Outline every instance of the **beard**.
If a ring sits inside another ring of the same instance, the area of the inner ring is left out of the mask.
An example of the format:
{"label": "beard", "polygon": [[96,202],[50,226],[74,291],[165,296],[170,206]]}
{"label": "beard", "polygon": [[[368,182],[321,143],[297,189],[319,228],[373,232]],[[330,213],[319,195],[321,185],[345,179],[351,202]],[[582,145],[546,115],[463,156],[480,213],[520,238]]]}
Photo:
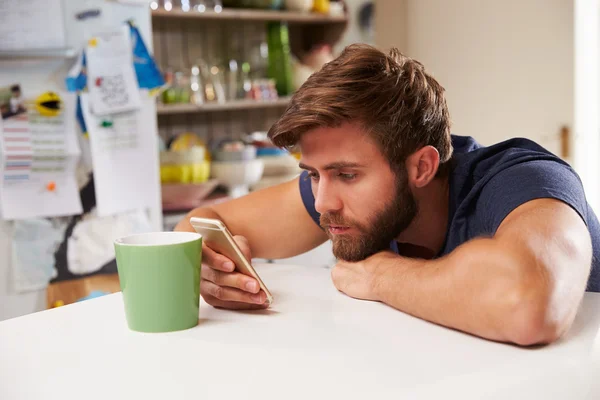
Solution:
{"label": "beard", "polygon": [[[333,253],[336,258],[349,262],[361,261],[378,252],[389,249],[391,242],[410,225],[419,210],[415,199],[409,188],[407,175],[404,170],[396,181],[396,193],[390,203],[382,210],[370,215],[366,224],[345,218],[339,213],[332,213],[328,212],[321,215],[320,224],[325,230],[332,241],[333,247]],[[332,235],[328,229],[330,225],[355,228],[359,233],[358,235],[343,234],[339,235]]]}

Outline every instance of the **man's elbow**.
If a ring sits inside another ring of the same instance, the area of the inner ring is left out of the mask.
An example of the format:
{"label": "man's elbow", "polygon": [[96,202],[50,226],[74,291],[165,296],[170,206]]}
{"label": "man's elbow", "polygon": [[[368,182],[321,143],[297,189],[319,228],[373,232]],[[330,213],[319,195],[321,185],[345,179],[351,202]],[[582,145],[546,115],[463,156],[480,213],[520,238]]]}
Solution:
{"label": "man's elbow", "polygon": [[507,330],[506,335],[511,342],[521,346],[543,345],[555,342],[569,330],[573,322],[579,302],[569,301],[574,299],[563,298],[562,304],[557,304],[553,300],[557,294],[542,290],[532,290],[517,296],[517,301],[513,305],[513,314],[508,318],[509,322],[506,326]]}
{"label": "man's elbow", "polygon": [[[512,298],[512,316],[508,317],[511,322],[509,336],[510,340],[519,345],[526,346],[552,343],[561,338],[571,327],[584,294],[591,265],[591,244],[584,241],[562,240],[561,252],[556,251],[543,257],[537,257],[533,263],[522,269],[515,287]],[[538,268],[530,268],[532,264]]]}
{"label": "man's elbow", "polygon": [[521,346],[528,346],[549,344],[558,340],[570,327],[571,321],[549,321],[545,313],[541,312],[536,312],[522,311],[517,313],[513,321],[509,324],[507,333],[508,341]]}

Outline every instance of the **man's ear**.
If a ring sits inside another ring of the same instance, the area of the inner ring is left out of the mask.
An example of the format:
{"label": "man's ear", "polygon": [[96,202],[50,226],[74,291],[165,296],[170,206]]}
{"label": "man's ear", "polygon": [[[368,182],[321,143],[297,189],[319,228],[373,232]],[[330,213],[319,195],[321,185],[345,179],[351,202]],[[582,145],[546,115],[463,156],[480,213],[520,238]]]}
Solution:
{"label": "man's ear", "polygon": [[425,146],[409,156],[406,161],[406,166],[408,174],[408,180],[410,184],[416,188],[422,188],[429,184],[436,176],[439,166],[440,161],[439,152],[432,146]]}

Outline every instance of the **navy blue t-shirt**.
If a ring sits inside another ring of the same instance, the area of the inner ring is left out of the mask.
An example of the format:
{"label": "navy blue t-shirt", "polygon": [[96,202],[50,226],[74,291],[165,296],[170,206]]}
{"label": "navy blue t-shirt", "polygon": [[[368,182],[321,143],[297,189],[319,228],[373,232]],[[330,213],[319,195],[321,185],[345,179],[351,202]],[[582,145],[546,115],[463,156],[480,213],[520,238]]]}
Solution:
{"label": "navy blue t-shirt", "polygon": [[[587,287],[587,291],[600,292],[600,223],[586,200],[582,184],[577,174],[567,163],[530,140],[521,138],[512,139],[487,147],[478,144],[473,138],[453,135],[452,142],[454,149],[451,172],[449,178],[449,221],[445,244],[439,256],[446,255],[460,245],[474,238],[493,235],[507,215],[519,206],[531,200],[542,198],[552,198],[560,200],[569,205],[581,216],[591,234],[593,250],[592,268]],[[310,180],[303,171],[300,181],[300,191],[305,207],[315,222],[319,224],[319,215],[314,206],[315,199],[312,192]],[[395,240],[391,246],[391,250],[398,251]]]}

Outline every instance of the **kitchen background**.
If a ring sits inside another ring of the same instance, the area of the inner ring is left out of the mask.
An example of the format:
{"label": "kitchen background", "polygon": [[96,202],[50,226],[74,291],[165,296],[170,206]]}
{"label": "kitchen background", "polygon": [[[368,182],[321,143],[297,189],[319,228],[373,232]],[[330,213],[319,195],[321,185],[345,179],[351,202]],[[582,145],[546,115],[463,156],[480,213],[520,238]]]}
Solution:
{"label": "kitchen background", "polygon": [[[140,106],[148,157],[136,159],[145,195],[136,202],[126,193],[136,189],[114,191],[130,170],[101,162],[94,156],[94,126],[75,125],[80,154],[75,172],[82,208],[77,214],[22,218],[7,217],[11,208],[4,204],[0,226],[0,320],[115,291],[112,238],[128,231],[170,229],[193,207],[220,201],[291,179],[299,173],[296,156],[272,147],[264,134],[285,108],[293,92],[312,73],[353,42],[371,43],[383,49],[393,46],[421,61],[446,89],[455,134],[471,135],[486,145],[514,136],[530,137],[573,164],[582,177],[592,206],[600,208],[597,173],[600,144],[598,124],[598,29],[600,17],[598,1],[534,0],[479,1],[475,0],[257,0],[167,0],[147,1],[57,0],[50,2],[0,0],[0,21],[40,18],[32,9],[56,4],[64,18],[64,48],[14,48],[14,42],[0,40],[0,88],[19,84],[25,98],[47,90],[66,92],[69,77],[76,79],[83,49],[90,58],[94,50],[88,39],[132,20],[131,32],[152,52],[163,84],[149,90],[153,100]],[[328,243],[306,254],[274,263],[297,263],[313,267],[329,266],[333,261]],[[117,117],[99,121],[107,127],[117,129],[121,123]],[[33,199],[29,207],[43,210],[44,201]],[[26,23],[13,23],[14,30],[25,29]],[[74,90],[71,95],[81,99],[83,90]],[[10,192],[11,188],[3,184],[0,191]],[[134,62],[139,66],[139,53],[134,54]],[[145,87],[137,74],[139,87]]]}

